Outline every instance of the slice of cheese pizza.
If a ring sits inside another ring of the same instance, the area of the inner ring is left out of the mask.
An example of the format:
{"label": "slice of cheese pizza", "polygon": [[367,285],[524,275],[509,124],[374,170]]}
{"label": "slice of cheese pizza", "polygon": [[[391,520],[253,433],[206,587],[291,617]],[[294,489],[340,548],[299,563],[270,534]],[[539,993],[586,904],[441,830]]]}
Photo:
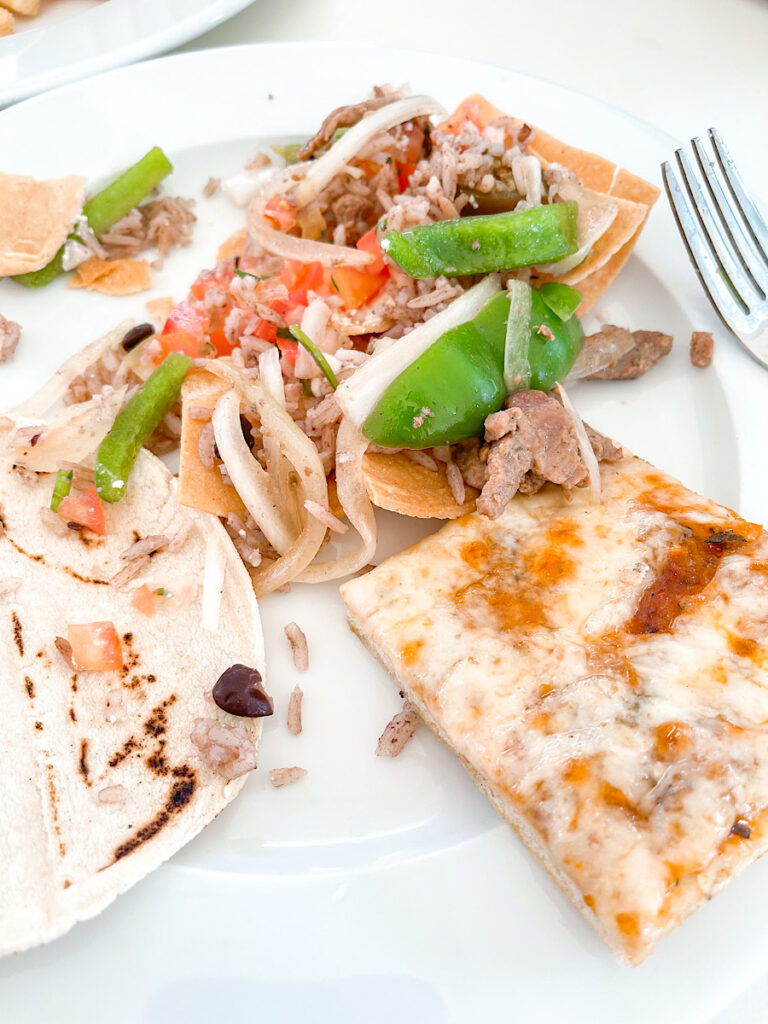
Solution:
{"label": "slice of cheese pizza", "polygon": [[387,668],[425,721],[458,755],[488,797],[623,963],[639,964],[664,935],[768,847],[768,535],[729,510],[697,495],[642,460],[628,456],[602,468],[602,502],[595,506],[580,492],[568,503],[559,489],[516,497],[497,521],[469,514],[341,588],[352,627]]}

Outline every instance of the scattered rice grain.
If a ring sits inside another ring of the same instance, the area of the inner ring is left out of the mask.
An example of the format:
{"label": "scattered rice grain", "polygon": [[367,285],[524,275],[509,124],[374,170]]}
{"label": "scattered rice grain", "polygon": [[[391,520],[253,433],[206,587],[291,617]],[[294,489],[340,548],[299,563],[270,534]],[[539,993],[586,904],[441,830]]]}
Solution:
{"label": "scattered rice grain", "polygon": [[295,622],[291,622],[284,627],[284,631],[291,647],[294,665],[298,670],[303,671],[307,670],[309,663],[308,647],[305,634]]}

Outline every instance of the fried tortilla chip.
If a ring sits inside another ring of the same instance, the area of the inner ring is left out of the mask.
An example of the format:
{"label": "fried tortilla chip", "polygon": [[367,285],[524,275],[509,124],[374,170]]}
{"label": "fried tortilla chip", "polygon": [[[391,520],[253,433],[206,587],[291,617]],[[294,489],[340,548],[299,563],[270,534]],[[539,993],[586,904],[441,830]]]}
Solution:
{"label": "fried tortilla chip", "polygon": [[157,322],[164,324],[171,312],[174,306],[174,301],[170,296],[166,296],[150,300],[146,302],[146,308],[151,317]]}
{"label": "fried tortilla chip", "polygon": [[10,12],[0,7],[0,37],[13,34],[14,30],[14,17]]}
{"label": "fried tortilla chip", "polygon": [[2,0],[1,6],[9,9],[9,10],[21,15],[30,17],[38,14],[40,7],[40,0]]}
{"label": "fried tortilla chip", "polygon": [[438,462],[440,472],[435,472],[413,461],[401,453],[392,454],[376,453],[366,455],[363,464],[363,473],[367,490],[372,502],[379,507],[417,518],[454,519],[474,510],[479,491],[466,487],[466,501],[459,506],[454,498],[446,477],[444,466]]}
{"label": "fried tortilla chip", "polygon": [[244,518],[246,513],[243,503],[232,485],[225,483],[217,467],[209,469],[203,465],[199,455],[200,436],[206,422],[195,418],[190,413],[196,408],[213,410],[217,401],[230,387],[228,383],[203,370],[194,369],[187,375],[182,388],[182,424],[178,486],[178,500],[180,504],[219,516],[234,514]]}
{"label": "fried tortilla chip", "polygon": [[75,175],[41,181],[26,176],[0,173],[0,277],[21,274],[39,270],[50,262],[64,243],[82,209],[85,193],[86,179]]}
{"label": "fried tortilla chip", "polygon": [[217,259],[221,261],[226,259],[243,255],[247,238],[247,229],[243,228],[234,233],[219,246],[217,253]]}
{"label": "fried tortilla chip", "polygon": [[114,260],[104,260],[97,257],[93,257],[78,267],[69,284],[69,288],[84,288],[111,296],[122,296],[144,291],[153,285],[147,261],[127,258]]}

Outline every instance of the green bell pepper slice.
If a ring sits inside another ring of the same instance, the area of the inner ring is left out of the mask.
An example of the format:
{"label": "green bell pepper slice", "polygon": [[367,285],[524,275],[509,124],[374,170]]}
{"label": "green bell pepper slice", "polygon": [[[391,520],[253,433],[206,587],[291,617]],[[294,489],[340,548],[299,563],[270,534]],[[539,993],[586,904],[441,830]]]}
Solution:
{"label": "green bell pepper slice", "polygon": [[[417,450],[481,436],[486,416],[503,407],[508,391],[504,379],[505,345],[510,305],[509,296],[503,292],[494,297],[471,321],[447,331],[386,388],[362,428],[363,435],[374,443],[385,447]],[[564,322],[546,304],[536,290],[531,289],[528,349],[530,379],[525,382],[528,387],[546,391],[567,374],[580,350],[583,339],[581,324],[574,315]]]}
{"label": "green bell pepper slice", "polygon": [[415,226],[400,232],[391,229],[382,237],[381,248],[412,278],[430,278],[443,274],[451,276],[473,275],[555,262],[578,251],[577,222],[577,203],[570,201],[540,206],[526,210],[463,218]]}

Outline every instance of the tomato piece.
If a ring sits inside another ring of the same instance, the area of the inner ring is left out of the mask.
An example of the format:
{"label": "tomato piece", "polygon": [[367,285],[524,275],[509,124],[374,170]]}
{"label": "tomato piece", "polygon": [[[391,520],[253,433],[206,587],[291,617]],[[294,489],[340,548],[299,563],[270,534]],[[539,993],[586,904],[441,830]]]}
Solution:
{"label": "tomato piece", "polygon": [[257,328],[253,333],[254,337],[274,343],[277,341],[277,327],[265,320],[261,320]]}
{"label": "tomato piece", "polygon": [[415,164],[421,159],[425,134],[422,128],[413,122],[409,122],[404,126],[403,131],[408,140],[404,156],[406,164]]}
{"label": "tomato piece", "polygon": [[282,356],[286,358],[290,364],[295,366],[298,352],[298,344],[295,340],[280,338],[275,341],[278,346]]}
{"label": "tomato piece", "polygon": [[153,616],[157,610],[157,606],[160,598],[156,591],[151,588],[146,584],[143,584],[133,592],[131,603],[133,607],[142,614],[149,616]]}
{"label": "tomato piece", "polygon": [[67,638],[72,650],[72,658],[79,671],[103,671],[123,668],[123,651],[119,636],[112,621],[101,621],[83,624],[68,624],[67,629]]}
{"label": "tomato piece", "polygon": [[212,355],[213,347],[204,334],[197,337],[190,335],[187,331],[179,331],[162,334],[155,339],[160,345],[160,350],[153,361],[159,364],[170,352],[181,352],[196,358],[200,358]]}
{"label": "tomato piece", "polygon": [[67,522],[71,522],[87,528],[98,534],[103,535],[106,531],[106,524],[102,502],[94,485],[86,490],[76,494],[70,494],[60,500],[56,513]]}
{"label": "tomato piece", "polygon": [[398,186],[400,193],[404,192],[408,187],[410,182],[410,178],[415,169],[415,164],[410,162],[396,164],[398,182]]}
{"label": "tomato piece", "polygon": [[385,265],[382,251],[379,244],[376,232],[375,226],[358,240],[356,247],[360,250],[371,254],[375,259],[363,268],[366,273],[379,274],[385,269]]}
{"label": "tomato piece", "polygon": [[273,301],[270,305],[276,311],[283,315],[290,309],[296,306],[306,306],[308,302],[307,292],[311,290],[319,294],[324,290],[325,278],[323,266],[318,260],[306,264],[298,261],[288,260],[284,265],[277,280],[288,289],[288,298],[283,308],[279,308],[278,303]]}
{"label": "tomato piece", "polygon": [[268,201],[264,209],[264,216],[269,219],[278,230],[284,232],[290,231],[297,223],[297,211],[293,204],[283,197],[276,196]]}
{"label": "tomato piece", "polygon": [[347,310],[353,310],[364,304],[380,290],[389,278],[389,273],[386,268],[378,274],[372,274],[354,267],[341,266],[334,269],[332,276],[332,281]]}
{"label": "tomato piece", "polygon": [[215,350],[216,357],[229,355],[233,351],[233,346],[227,337],[223,329],[211,330],[208,336],[209,341]]}
{"label": "tomato piece", "polygon": [[370,179],[374,177],[382,168],[382,164],[368,160],[358,160],[355,165],[361,169],[365,178]]}
{"label": "tomato piece", "polygon": [[453,113],[443,122],[438,126],[438,130],[458,135],[468,123],[473,123],[481,132],[493,119],[500,115],[498,110],[483,97],[479,95],[474,95],[461,102]]}
{"label": "tomato piece", "polygon": [[179,332],[183,332],[195,338],[201,338],[205,332],[206,324],[206,319],[202,311],[194,307],[186,300],[174,307],[165,323],[162,334],[167,334]]}

